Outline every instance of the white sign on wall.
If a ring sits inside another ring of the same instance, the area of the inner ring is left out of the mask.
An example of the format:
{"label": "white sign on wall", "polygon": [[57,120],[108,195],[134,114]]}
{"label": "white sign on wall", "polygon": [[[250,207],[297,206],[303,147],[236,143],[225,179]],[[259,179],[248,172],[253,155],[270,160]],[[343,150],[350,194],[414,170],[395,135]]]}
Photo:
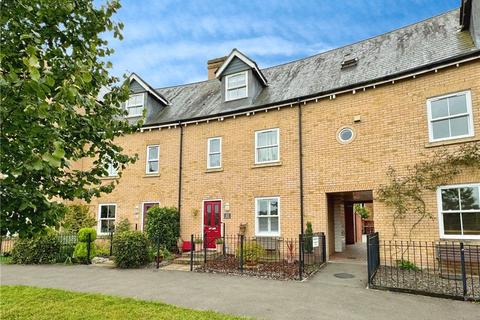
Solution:
{"label": "white sign on wall", "polygon": [[319,247],[319,241],[320,243],[319,238],[318,236],[314,236],[312,239],[313,246],[314,248]]}

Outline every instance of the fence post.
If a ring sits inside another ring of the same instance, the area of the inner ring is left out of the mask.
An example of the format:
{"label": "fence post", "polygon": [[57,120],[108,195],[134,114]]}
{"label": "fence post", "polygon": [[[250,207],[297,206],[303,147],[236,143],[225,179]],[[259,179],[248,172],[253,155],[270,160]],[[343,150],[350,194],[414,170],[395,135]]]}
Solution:
{"label": "fence post", "polygon": [[87,264],[90,264],[91,245],[91,233],[88,233],[87,236]]}
{"label": "fence post", "polygon": [[190,253],[190,271],[193,271],[193,265],[194,249],[194,236],[195,235],[191,234],[191,238]]}
{"label": "fence post", "polygon": [[465,301],[467,298],[467,281],[466,277],[465,258],[465,254],[464,243],[462,242],[460,242],[460,253],[461,269],[462,275],[463,295]]}
{"label": "fence post", "polygon": [[109,256],[112,256],[113,252],[113,229],[110,233],[110,247]]}
{"label": "fence post", "polygon": [[321,264],[324,264],[326,261],[326,238],[324,233],[322,232],[320,236],[322,243],[322,257]]}
{"label": "fence post", "polygon": [[157,247],[156,264],[156,268],[159,269],[160,259],[160,237],[158,237],[157,240]]}
{"label": "fence post", "polygon": [[302,281],[303,279],[303,238],[301,234],[299,234],[299,280]]}
{"label": "fence post", "polygon": [[207,260],[207,234],[205,231],[204,236],[203,243],[204,249],[203,247],[204,255],[204,264],[206,264]]}
{"label": "fence post", "polygon": [[244,235],[240,235],[240,271],[243,272],[244,254]]}
{"label": "fence post", "polygon": [[371,251],[370,253],[371,248],[370,246],[371,244],[370,235],[367,235],[367,278],[368,276],[367,283],[367,288],[371,288]]}
{"label": "fence post", "polygon": [[224,257],[226,254],[226,238],[225,227],[225,223],[223,223],[223,245],[222,252]]}

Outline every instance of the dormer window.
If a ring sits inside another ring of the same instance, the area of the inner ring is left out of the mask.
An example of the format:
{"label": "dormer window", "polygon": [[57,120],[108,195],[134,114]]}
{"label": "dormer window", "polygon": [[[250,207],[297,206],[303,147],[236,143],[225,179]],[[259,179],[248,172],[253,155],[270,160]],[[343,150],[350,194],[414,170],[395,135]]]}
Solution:
{"label": "dormer window", "polygon": [[228,101],[240,99],[248,97],[247,78],[248,71],[243,71],[245,72],[241,72],[234,74],[225,76],[226,81],[225,86],[226,91],[225,94],[225,100]]}
{"label": "dormer window", "polygon": [[144,96],[143,92],[138,94],[132,94],[128,100],[126,104],[126,108],[128,112],[127,118],[128,117],[139,117],[143,115],[144,103]]}

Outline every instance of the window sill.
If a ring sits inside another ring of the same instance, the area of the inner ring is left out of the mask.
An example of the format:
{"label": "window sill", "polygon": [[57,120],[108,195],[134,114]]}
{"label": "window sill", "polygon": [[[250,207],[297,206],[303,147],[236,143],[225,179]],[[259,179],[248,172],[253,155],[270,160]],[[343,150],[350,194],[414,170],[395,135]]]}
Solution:
{"label": "window sill", "polygon": [[115,180],[119,179],[119,178],[118,174],[117,176],[113,176],[101,177],[100,180]]}
{"label": "window sill", "polygon": [[282,164],[281,160],[276,162],[264,163],[254,164],[252,167],[252,169],[257,168],[270,167],[277,166],[281,166]]}
{"label": "window sill", "polygon": [[480,141],[480,139],[479,138],[471,137],[465,137],[467,138],[462,138],[447,140],[435,142],[430,142],[425,144],[425,148],[431,148],[435,147],[451,145],[465,143],[471,142],[475,142]]}
{"label": "window sill", "polygon": [[145,178],[158,177],[161,175],[158,173],[153,173],[151,174],[146,174],[142,177]]}
{"label": "window sill", "polygon": [[223,168],[208,168],[210,169],[206,169],[205,173],[210,173],[219,172],[223,172]]}

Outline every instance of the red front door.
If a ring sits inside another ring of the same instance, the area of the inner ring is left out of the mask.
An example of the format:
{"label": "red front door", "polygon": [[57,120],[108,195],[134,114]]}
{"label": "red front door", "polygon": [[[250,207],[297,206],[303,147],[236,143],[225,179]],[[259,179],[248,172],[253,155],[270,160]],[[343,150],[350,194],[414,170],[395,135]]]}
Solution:
{"label": "red front door", "polygon": [[204,239],[207,248],[215,248],[216,244],[215,240],[221,237],[221,201],[204,201],[204,235],[207,239]]}

